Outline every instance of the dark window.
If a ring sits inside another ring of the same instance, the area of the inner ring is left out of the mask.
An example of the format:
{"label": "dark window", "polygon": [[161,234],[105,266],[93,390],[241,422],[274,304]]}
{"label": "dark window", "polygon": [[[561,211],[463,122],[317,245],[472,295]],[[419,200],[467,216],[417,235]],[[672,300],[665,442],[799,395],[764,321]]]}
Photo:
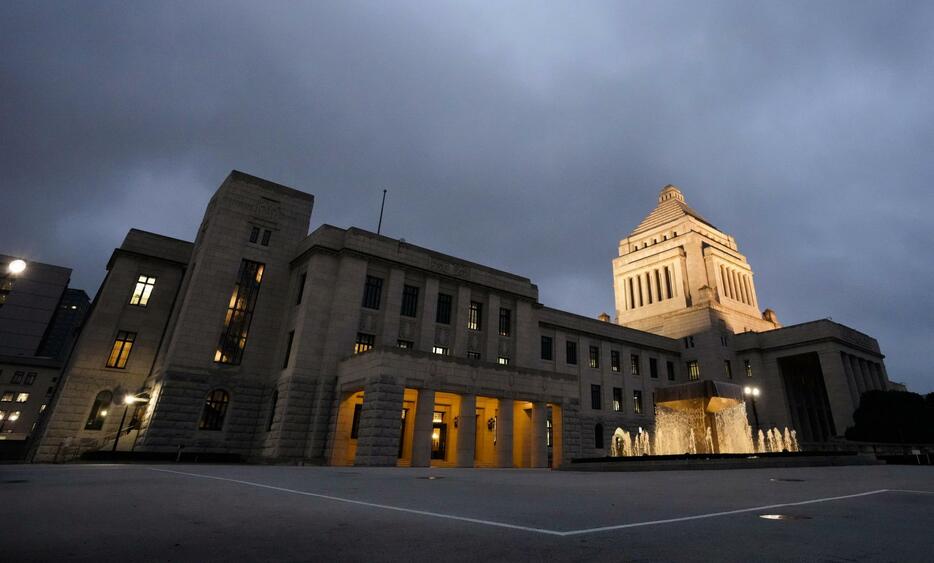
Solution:
{"label": "dark window", "polygon": [[658,362],[656,358],[649,358],[650,376],[652,378],[658,378]]}
{"label": "dark window", "polygon": [[499,332],[500,336],[510,336],[511,332],[511,310],[507,308],[500,308],[499,319]]}
{"label": "dark window", "polygon": [[619,351],[611,350],[611,370],[618,373],[621,369],[620,362],[620,355]]}
{"label": "dark window", "polygon": [[613,393],[613,410],[619,413],[622,409],[622,388],[614,387],[612,391]]}
{"label": "dark window", "polygon": [[119,331],[114,341],[110,355],[106,363],[106,367],[121,369],[125,368],[131,350],[137,333],[124,331]]}
{"label": "dark window", "polygon": [[694,381],[699,379],[700,372],[699,371],[699,363],[695,360],[687,362],[687,369],[689,377],[689,380]]}
{"label": "dark window", "polygon": [[684,340],[685,348],[694,348],[695,345],[693,336],[686,336],[688,337],[684,337]]}
{"label": "dark window", "polygon": [[591,384],[591,403],[592,409],[596,410],[600,410],[602,407],[601,386],[596,384]]}
{"label": "dark window", "polygon": [[85,430],[101,430],[111,405],[113,394],[110,390],[105,390],[98,393],[94,401],[85,426]]}
{"label": "dark window", "polygon": [[541,335],[541,360],[553,360],[553,340],[551,336]]}
{"label": "dark window", "polygon": [[357,439],[359,434],[359,428],[362,409],[362,404],[354,404],[354,409],[351,428],[351,432],[350,439]]}
{"label": "dark window", "polygon": [[399,348],[406,349],[413,349],[414,347],[414,341],[404,340],[401,339],[396,341]]}
{"label": "dark window", "polygon": [[570,341],[566,341],[566,363],[572,365],[577,365],[577,346],[576,342]]}
{"label": "dark window", "polygon": [[264,230],[263,233],[261,241],[261,245],[264,246],[268,246],[270,241],[271,234],[271,230]]}
{"label": "dark window", "polygon": [[636,376],[640,375],[640,358],[638,354],[631,354],[630,358],[631,368],[631,374]]}
{"label": "dark window", "polygon": [[482,304],[477,302],[471,302],[468,315],[467,329],[481,331],[482,323]]}
{"label": "dark window", "polygon": [[267,422],[267,431],[271,431],[273,426],[274,419],[276,412],[277,403],[278,397],[278,390],[273,390],[269,414]]}
{"label": "dark window", "polygon": [[633,409],[635,414],[643,414],[642,390],[633,390]]}
{"label": "dark window", "polygon": [[401,309],[400,315],[408,317],[417,317],[417,304],[419,292],[419,288],[414,286],[404,285]]}
{"label": "dark window", "polygon": [[236,365],[240,364],[245,346],[265,267],[264,264],[247,260],[242,260],[237,282],[232,293],[225,318],[224,326],[215,355],[214,362]]}
{"label": "dark window", "polygon": [[299,276],[298,284],[296,301],[296,305],[301,304],[303,298],[303,294],[305,286],[307,279],[307,273],[305,272]]}
{"label": "dark window", "polygon": [[258,241],[259,237],[260,231],[259,227],[253,226],[251,229],[249,240],[250,243],[255,243]]}
{"label": "dark window", "polygon": [[214,431],[222,429],[226,412],[229,402],[229,394],[225,391],[221,389],[215,389],[208,394],[205,403],[204,408],[199,425],[199,430],[210,430]]}
{"label": "dark window", "polygon": [[750,360],[744,360],[744,370],[747,377],[752,377],[753,373]]}
{"label": "dark window", "polygon": [[599,346],[589,346],[589,366],[592,368],[599,368],[600,360],[599,355],[600,357]]}
{"label": "dark window", "polygon": [[354,354],[357,354],[365,352],[373,348],[375,344],[375,335],[363,333],[358,333],[357,336],[354,347]]}
{"label": "dark window", "polygon": [[12,384],[19,384],[23,381],[25,373],[24,371],[15,371],[11,381]]}
{"label": "dark window", "polygon": [[595,449],[602,449],[604,446],[603,425],[598,423],[594,427],[594,445]]}
{"label": "dark window", "polygon": [[729,360],[724,360],[724,364],[725,374],[728,379],[732,379],[733,377],[732,372],[731,361]]}
{"label": "dark window", "polygon": [[448,294],[439,293],[437,301],[436,322],[442,324],[450,324],[451,322],[452,296]]}
{"label": "dark window", "polygon": [[669,381],[675,381],[675,367],[673,361],[667,361],[666,364],[667,372],[667,376]]}
{"label": "dark window", "polygon": [[721,335],[720,337],[721,345],[725,347],[728,346],[728,336],[726,335]]}
{"label": "dark window", "polygon": [[289,362],[294,338],[294,330],[288,333],[286,347],[283,364],[282,368],[284,369],[288,367]]}
{"label": "dark window", "polygon": [[382,279],[374,276],[367,276],[366,279],[362,304],[362,307],[373,309],[380,309]]}
{"label": "dark window", "polygon": [[480,360],[481,356],[482,355],[478,352],[472,351],[467,351],[465,356],[469,359],[478,360]]}
{"label": "dark window", "polygon": [[35,381],[37,374],[36,372],[28,372],[26,375],[24,382],[25,385],[32,385]]}

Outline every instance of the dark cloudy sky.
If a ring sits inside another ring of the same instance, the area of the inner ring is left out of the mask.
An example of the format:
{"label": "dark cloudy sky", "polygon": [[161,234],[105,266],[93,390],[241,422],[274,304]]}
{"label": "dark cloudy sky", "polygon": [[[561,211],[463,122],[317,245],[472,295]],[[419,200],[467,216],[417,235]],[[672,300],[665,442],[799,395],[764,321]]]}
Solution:
{"label": "dark cloudy sky", "polygon": [[384,233],[530,277],[539,285],[543,303],[588,315],[613,310],[610,262],[619,242],[654,205],[661,186],[679,184],[691,205],[735,238],[755,269],[760,303],[774,308],[785,325],[828,316],[879,338],[891,378],[922,392],[934,389],[930,357],[934,347],[934,237],[928,215],[934,204],[934,2],[533,2],[523,3],[415,2],[213,3],[209,2],[0,2],[0,251],[74,268],[73,285],[96,291],[110,253],[131,226],[192,240],[208,197],[232,167],[316,194],[313,228],[323,223],[375,229],[382,187],[390,189]]}

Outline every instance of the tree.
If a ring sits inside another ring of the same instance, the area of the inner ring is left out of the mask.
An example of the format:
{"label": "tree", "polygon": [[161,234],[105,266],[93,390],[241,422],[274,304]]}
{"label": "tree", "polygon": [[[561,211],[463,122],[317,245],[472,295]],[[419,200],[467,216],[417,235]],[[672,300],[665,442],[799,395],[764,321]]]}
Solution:
{"label": "tree", "polygon": [[854,413],[854,426],[847,429],[846,434],[847,439],[861,441],[907,443],[925,443],[934,442],[934,392],[924,397],[916,393],[901,391],[874,391],[865,392],[861,397],[859,406]]}

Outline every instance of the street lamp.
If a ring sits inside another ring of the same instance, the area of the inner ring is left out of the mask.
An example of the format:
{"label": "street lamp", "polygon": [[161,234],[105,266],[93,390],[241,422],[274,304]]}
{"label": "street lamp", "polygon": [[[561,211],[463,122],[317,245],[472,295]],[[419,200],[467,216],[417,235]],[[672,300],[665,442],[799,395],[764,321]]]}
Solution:
{"label": "street lamp", "polygon": [[26,268],[26,262],[21,259],[15,259],[9,263],[7,269],[9,274],[17,275],[23,272]]}
{"label": "street lamp", "polygon": [[115,437],[112,452],[116,452],[121,433],[122,433],[123,427],[129,406],[136,403],[143,404],[147,403],[149,401],[148,397],[143,394],[139,395],[125,394],[123,401],[125,408],[118,427],[118,431]]}
{"label": "street lamp", "polygon": [[746,386],[744,389],[744,394],[751,398],[752,405],[754,418],[757,432],[760,426],[758,416],[756,404],[756,399],[759,395],[760,391],[758,387]]}

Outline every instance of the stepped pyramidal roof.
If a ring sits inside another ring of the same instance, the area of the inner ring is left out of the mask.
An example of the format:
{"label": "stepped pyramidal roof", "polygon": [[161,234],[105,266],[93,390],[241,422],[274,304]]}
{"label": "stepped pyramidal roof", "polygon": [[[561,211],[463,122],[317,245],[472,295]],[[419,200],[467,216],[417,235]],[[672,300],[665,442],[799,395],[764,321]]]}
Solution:
{"label": "stepped pyramidal roof", "polygon": [[715,226],[685,203],[685,199],[681,191],[675,186],[669,184],[662,189],[659,195],[658,204],[629,235],[634,236],[686,216],[690,216],[702,222],[715,229]]}

